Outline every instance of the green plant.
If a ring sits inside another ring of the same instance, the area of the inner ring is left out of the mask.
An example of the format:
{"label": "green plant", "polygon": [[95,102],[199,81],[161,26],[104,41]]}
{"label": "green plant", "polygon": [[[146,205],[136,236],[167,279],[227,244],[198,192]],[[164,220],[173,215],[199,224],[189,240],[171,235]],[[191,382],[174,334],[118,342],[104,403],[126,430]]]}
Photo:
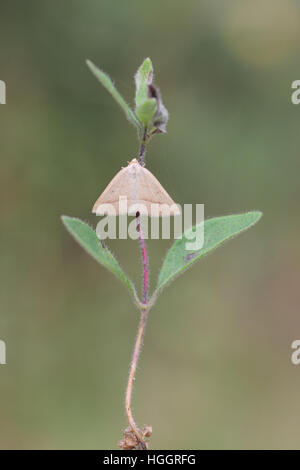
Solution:
{"label": "green plant", "polygon": [[[167,253],[160,271],[156,288],[153,293],[149,296],[149,263],[146,245],[142,232],[140,214],[136,213],[136,225],[138,234],[143,265],[143,291],[140,299],[132,282],[120,266],[117,260],[104,243],[100,241],[94,229],[79,219],[66,216],[62,217],[64,225],[79,244],[93,257],[116,276],[127,288],[140,312],[140,321],[129,374],[125,403],[129,426],[125,431],[122,439],[119,444],[122,449],[146,449],[148,445],[147,439],[151,434],[151,427],[147,426],[141,429],[135,424],[131,408],[132,388],[148,316],[150,310],[158,296],[167,285],[174,280],[176,276],[191,266],[202,257],[227,240],[246,230],[257,222],[262,214],[258,211],[248,212],[248,213],[232,215],[210,219],[204,222],[204,244],[200,250],[186,250],[186,243],[189,238],[188,230],[183,234],[182,238],[175,241]],[[153,70],[151,61],[148,57],[142,64],[138,70],[135,77],[136,91],[134,112],[127,104],[115,87],[109,77],[91,62],[87,61],[88,66],[96,77],[110,93],[124,111],[130,123],[136,127],[139,141],[138,160],[140,165],[144,166],[147,144],[153,135],[166,132],[166,126],[168,119],[168,112],[163,104],[159,90],[153,83]],[[189,231],[197,229],[192,227]]]}

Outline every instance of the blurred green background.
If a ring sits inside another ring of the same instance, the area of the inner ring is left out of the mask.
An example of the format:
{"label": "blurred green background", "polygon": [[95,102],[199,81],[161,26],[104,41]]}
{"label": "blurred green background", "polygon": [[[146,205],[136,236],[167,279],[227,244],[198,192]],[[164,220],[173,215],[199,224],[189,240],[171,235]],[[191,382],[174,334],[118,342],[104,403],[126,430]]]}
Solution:
{"label": "blurred green background", "polygon": [[[300,1],[286,0],[219,1],[213,0],[167,0],[163,2],[76,0],[62,1],[29,0],[0,3],[0,78],[7,84],[7,104],[0,107],[1,191],[0,338],[7,344],[7,365],[0,366],[0,448],[115,448],[126,424],[124,396],[130,358],[139,316],[125,289],[74,242],[61,224],[60,214],[76,215],[97,225],[90,208],[111,178],[138,151],[135,130],[127,123],[121,111],[84,65],[87,57],[109,73],[128,102],[133,102],[133,75],[144,58],[150,55],[170,118],[167,135],[154,138],[147,153],[147,164],[177,203],[204,203],[206,217],[260,209],[265,215],[257,226],[195,265],[166,290],[151,311],[134,393],[134,410],[138,424],[153,424],[152,449],[300,448],[300,366],[291,365],[292,341],[300,338],[300,256],[299,183],[300,107],[291,104],[291,82],[300,78]],[[136,241],[116,241],[109,243],[126,271],[140,287],[141,265]],[[150,241],[152,288],[169,241]]]}

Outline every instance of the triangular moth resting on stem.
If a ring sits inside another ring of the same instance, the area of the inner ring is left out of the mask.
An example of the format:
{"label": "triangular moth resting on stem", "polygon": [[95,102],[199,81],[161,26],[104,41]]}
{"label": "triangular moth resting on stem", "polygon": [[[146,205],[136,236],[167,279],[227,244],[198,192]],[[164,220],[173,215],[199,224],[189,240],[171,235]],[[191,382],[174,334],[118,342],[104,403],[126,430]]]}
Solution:
{"label": "triangular moth resting on stem", "polygon": [[[109,204],[113,207],[116,215],[121,215],[125,213],[131,215],[135,215],[137,211],[135,208],[139,205],[139,211],[140,215],[147,215],[151,216],[152,212],[152,205],[157,205],[158,209],[157,213],[161,216],[165,213],[164,208],[167,206],[173,209],[173,215],[179,215],[180,211],[165,189],[162,186],[155,176],[147,169],[143,166],[139,164],[135,157],[127,166],[118,172],[105,189],[94,204],[92,212],[98,215],[103,215],[109,213]],[[120,205],[120,198],[126,198],[127,206]],[[134,206],[133,211],[129,209]]]}

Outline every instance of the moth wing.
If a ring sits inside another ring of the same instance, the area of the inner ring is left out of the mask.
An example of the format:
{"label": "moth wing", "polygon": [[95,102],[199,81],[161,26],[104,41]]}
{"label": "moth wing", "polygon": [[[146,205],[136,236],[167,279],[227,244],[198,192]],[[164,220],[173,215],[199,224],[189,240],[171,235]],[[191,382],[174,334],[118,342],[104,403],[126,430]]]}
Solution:
{"label": "moth wing", "polygon": [[92,212],[98,214],[102,213],[100,205],[101,206],[106,204],[110,204],[117,209],[119,202],[119,197],[122,196],[129,198],[130,189],[130,185],[128,184],[127,167],[125,167],[118,172],[111,181],[96,201],[93,207]]}
{"label": "moth wing", "polygon": [[163,215],[163,208],[165,208],[172,206],[173,209],[172,214],[175,215],[180,215],[180,210],[164,188],[162,186],[155,176],[148,170],[142,166],[139,178],[139,190],[138,194],[139,200],[149,206],[149,216],[151,212],[151,204],[158,204],[159,215]]}
{"label": "moth wing", "polygon": [[[165,210],[172,206],[171,213],[167,211],[166,215],[180,215],[180,210],[172,199],[153,174],[134,159],[127,166],[119,171],[105,189],[95,203],[92,212],[101,215],[107,214],[116,215],[127,213],[134,216],[137,211],[144,215],[164,215]],[[155,214],[152,214],[152,204],[157,205]],[[120,204],[121,199],[126,199],[126,205]]]}

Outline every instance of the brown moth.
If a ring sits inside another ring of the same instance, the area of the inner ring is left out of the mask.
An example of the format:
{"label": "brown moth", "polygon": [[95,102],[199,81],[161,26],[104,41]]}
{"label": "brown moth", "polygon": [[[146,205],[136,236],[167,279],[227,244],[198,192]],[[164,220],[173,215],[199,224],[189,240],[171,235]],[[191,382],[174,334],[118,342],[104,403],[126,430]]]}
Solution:
{"label": "brown moth", "polygon": [[154,216],[175,215],[180,215],[180,209],[175,203],[153,174],[143,166],[134,158],[126,167],[121,169],[115,176],[94,204],[92,212],[98,215],[111,214],[121,215],[124,214],[135,215],[137,211],[142,215]]}

